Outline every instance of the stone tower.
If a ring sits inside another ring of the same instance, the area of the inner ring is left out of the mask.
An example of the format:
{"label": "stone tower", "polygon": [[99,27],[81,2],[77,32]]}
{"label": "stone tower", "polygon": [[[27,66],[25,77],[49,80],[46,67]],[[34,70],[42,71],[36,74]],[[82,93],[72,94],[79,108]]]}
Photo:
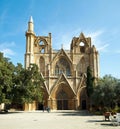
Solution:
{"label": "stone tower", "polygon": [[[25,64],[25,68],[29,67],[30,63],[34,63],[38,65],[40,73],[45,80],[44,85],[44,106],[50,106],[51,109],[56,110],[69,110],[74,109],[72,110],[81,109],[86,109],[88,106],[88,98],[86,92],[86,71],[88,66],[90,66],[92,70],[92,73],[95,78],[99,78],[99,55],[94,45],[92,45],[90,37],[85,37],[83,33],[80,33],[79,37],[73,37],[72,42],[71,40],[70,50],[65,50],[62,48],[58,50],[53,50],[52,47],[52,37],[50,32],[47,36],[36,36],[34,32],[34,25],[32,17],[31,17],[28,23],[28,29],[26,32],[26,43]],[[42,104],[40,103],[36,103],[36,109],[41,109]]]}

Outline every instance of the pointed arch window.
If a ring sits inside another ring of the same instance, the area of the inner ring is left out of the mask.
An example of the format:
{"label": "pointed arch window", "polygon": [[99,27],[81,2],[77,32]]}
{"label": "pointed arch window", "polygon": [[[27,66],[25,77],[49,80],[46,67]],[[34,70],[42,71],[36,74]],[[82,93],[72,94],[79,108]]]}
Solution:
{"label": "pointed arch window", "polygon": [[42,39],[39,43],[39,45],[45,45],[44,41]]}
{"label": "pointed arch window", "polygon": [[45,53],[45,49],[43,47],[40,52],[43,53]]}
{"label": "pointed arch window", "polygon": [[57,62],[55,66],[55,75],[58,76],[58,75],[63,73],[68,76],[72,75],[71,74],[70,66],[68,62],[65,58],[60,58]]}
{"label": "pointed arch window", "polygon": [[85,52],[85,43],[84,42],[80,42],[79,47],[80,45],[80,52],[83,53]]}
{"label": "pointed arch window", "polygon": [[40,49],[40,53],[45,53],[45,43],[42,39],[39,43]]}

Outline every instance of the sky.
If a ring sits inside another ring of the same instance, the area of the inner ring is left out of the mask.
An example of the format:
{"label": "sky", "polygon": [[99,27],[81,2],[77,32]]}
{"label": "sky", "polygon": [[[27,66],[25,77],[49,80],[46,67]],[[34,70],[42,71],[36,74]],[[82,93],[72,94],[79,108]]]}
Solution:
{"label": "sky", "polygon": [[21,63],[24,67],[24,57],[26,44],[26,40],[25,33],[28,27],[28,22],[31,16],[33,17],[34,25],[34,30],[36,35],[44,36],[48,36],[48,32],[52,34],[52,44],[54,49],[61,49],[61,43],[64,49],[70,49],[70,44],[73,37],[78,37],[82,31],[86,37],[91,37],[92,43],[95,46],[99,53],[100,67],[100,78],[107,74],[111,74],[112,76],[120,79],[120,0],[18,0],[0,0],[0,52],[3,52],[5,57],[8,57],[14,64]]}

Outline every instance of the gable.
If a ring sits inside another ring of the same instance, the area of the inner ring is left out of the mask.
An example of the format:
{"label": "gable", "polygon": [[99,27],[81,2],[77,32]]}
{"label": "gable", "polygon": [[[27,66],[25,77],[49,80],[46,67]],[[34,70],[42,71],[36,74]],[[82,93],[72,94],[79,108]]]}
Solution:
{"label": "gable", "polygon": [[53,93],[56,88],[57,90],[57,88],[60,84],[64,84],[70,88],[74,95],[75,95],[75,91],[74,90],[69,83],[65,75],[63,74],[61,74],[58,79],[55,83],[54,85],[50,90],[50,94],[52,94]]}
{"label": "gable", "polygon": [[72,64],[72,60],[71,60],[63,49],[61,49],[56,55],[51,62],[51,64],[55,62],[61,57],[62,57],[66,58],[68,62]]}

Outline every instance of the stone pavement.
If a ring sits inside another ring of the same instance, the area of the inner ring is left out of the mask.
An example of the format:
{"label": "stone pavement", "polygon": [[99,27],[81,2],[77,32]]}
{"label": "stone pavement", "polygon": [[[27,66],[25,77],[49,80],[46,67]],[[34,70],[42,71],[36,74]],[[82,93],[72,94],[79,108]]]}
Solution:
{"label": "stone pavement", "polygon": [[0,129],[114,129],[120,129],[120,126],[114,126],[108,121],[104,121],[104,117],[102,116],[91,115],[85,111],[78,111],[80,112],[75,111],[71,111],[67,110],[68,111],[53,111],[49,113],[45,111],[46,112],[38,111],[32,111],[26,112],[20,111],[16,112],[2,113],[0,115]]}

